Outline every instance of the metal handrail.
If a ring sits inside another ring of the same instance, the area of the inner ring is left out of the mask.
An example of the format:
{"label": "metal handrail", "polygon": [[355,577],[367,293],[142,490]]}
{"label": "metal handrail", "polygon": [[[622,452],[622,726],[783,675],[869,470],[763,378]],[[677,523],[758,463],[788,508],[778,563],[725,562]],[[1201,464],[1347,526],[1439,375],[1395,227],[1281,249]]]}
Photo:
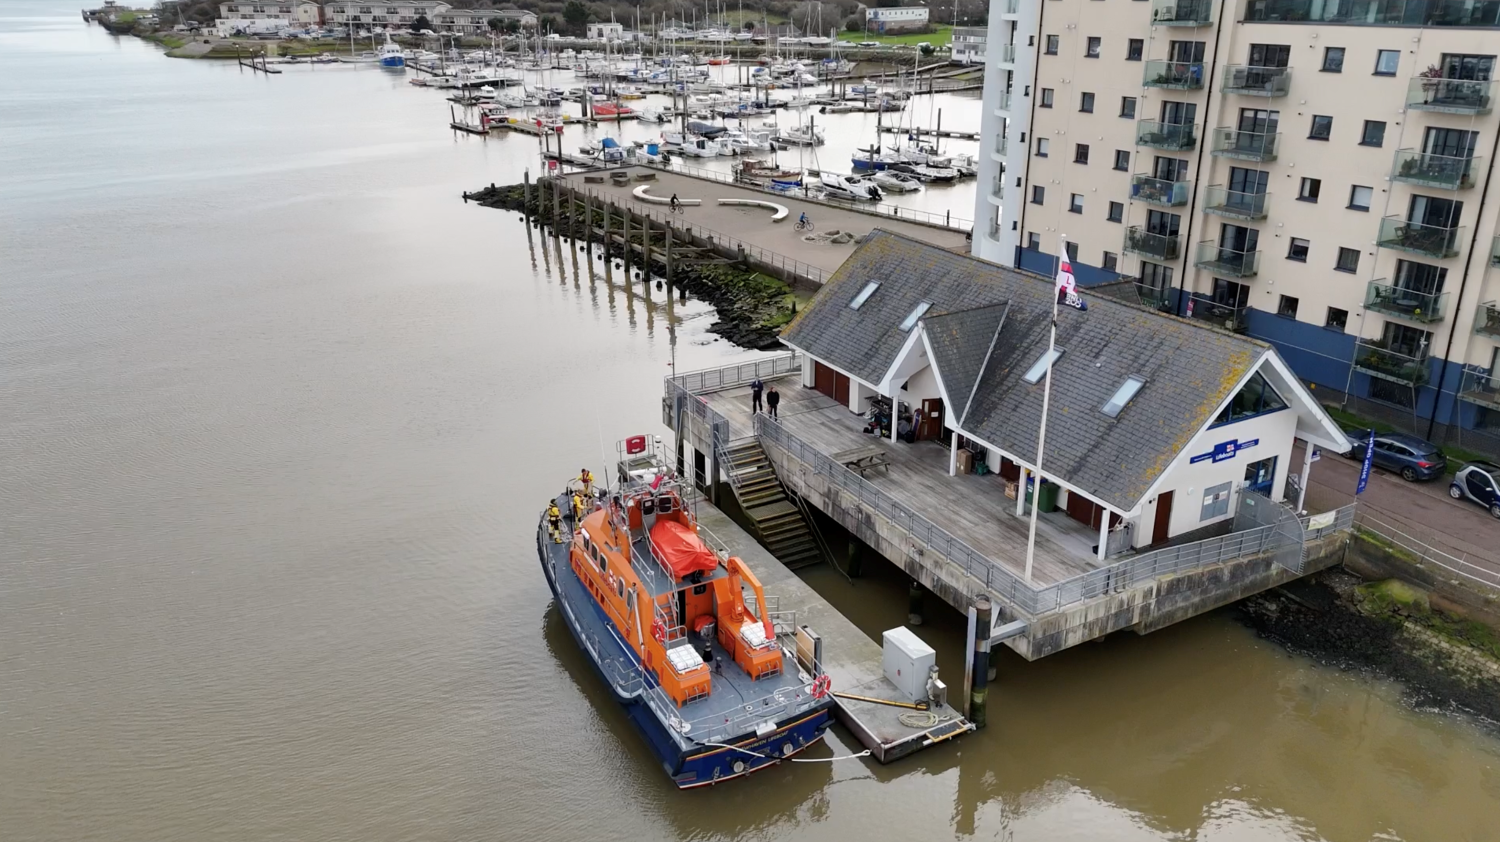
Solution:
{"label": "metal handrail", "polygon": [[757,379],[773,378],[800,372],[802,365],[802,356],[800,352],[791,352],[743,363],[738,363],[714,368],[695,370],[671,376],[666,378],[694,394],[715,391],[748,384]]}

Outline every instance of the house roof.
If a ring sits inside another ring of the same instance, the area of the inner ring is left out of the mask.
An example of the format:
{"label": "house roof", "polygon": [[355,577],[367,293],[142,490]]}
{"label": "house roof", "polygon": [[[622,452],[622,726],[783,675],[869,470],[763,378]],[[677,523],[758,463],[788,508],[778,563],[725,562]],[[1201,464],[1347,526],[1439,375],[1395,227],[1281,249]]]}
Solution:
{"label": "house roof", "polygon": [[[1024,376],[1046,350],[1055,290],[1051,282],[878,229],[835,273],[784,334],[785,342],[868,383],[879,383],[908,337],[897,327],[920,301],[933,303],[921,326],[932,347],[939,375],[952,401],[963,401],[953,381],[978,377],[972,405],[949,408],[949,418],[963,416],[962,429],[988,444],[1033,463],[1041,411],[1043,385],[1025,383]],[[1057,345],[1064,352],[1054,365],[1044,470],[1121,512],[1132,511],[1244,377],[1274,350],[1262,342],[1095,296],[1084,313],[1064,307],[1059,314]],[[1145,385],[1115,418],[1099,410],[1131,375],[1145,379]],[[976,362],[995,334],[986,331],[998,309],[1005,309],[999,335],[980,374]],[[857,311],[847,306],[869,280],[882,284]]]}
{"label": "house roof", "polygon": [[923,321],[923,330],[931,350],[933,364],[940,373],[944,390],[949,400],[949,416],[959,425],[963,424],[978,381],[995,346],[1009,307],[1008,303],[976,308],[953,313],[927,317]]}

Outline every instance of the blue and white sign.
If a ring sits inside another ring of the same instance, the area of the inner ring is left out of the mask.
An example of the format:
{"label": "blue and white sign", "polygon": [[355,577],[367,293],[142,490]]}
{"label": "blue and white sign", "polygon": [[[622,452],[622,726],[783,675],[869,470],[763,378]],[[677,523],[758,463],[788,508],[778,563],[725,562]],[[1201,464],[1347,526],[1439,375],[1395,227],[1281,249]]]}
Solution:
{"label": "blue and white sign", "polygon": [[1210,452],[1190,457],[1190,465],[1211,460],[1214,464],[1233,459],[1238,452],[1258,445],[1258,438],[1244,441],[1232,440],[1216,444]]}
{"label": "blue and white sign", "polygon": [[1356,496],[1363,492],[1366,488],[1371,471],[1375,444],[1375,431],[1371,429],[1366,444],[1365,451],[1356,492]]}

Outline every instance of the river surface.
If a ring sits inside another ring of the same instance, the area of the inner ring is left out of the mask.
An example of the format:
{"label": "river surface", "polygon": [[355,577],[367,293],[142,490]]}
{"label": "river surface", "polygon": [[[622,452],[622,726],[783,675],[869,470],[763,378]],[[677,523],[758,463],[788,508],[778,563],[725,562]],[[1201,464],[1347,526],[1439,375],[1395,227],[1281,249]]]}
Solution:
{"label": "river surface", "polygon": [[[1500,837],[1500,742],[1474,722],[1403,706],[1397,688],[1288,655],[1218,613],[1143,638],[1125,635],[1031,664],[1004,657],[986,731],[885,768],[857,760],[794,764],[705,792],[675,792],[568,638],[535,562],[532,530],[542,501],[584,463],[600,470],[618,437],[659,432],[659,384],[673,357],[684,370],[748,356],[709,335],[712,311],[601,277],[507,213],[464,205],[460,190],[515,181],[534,160],[535,140],[453,138],[442,98],[375,69],[324,67],[264,78],[218,63],[166,60],[153,46],[82,24],[72,3],[11,0],[0,6],[0,654],[0,837],[9,842],[200,842],[204,840],[844,840],[1493,840]],[[903,622],[906,592],[891,569],[876,566],[853,587],[826,569],[809,578],[872,635]],[[961,684],[958,616],[933,605],[921,633],[938,647],[950,686]],[[835,758],[858,748],[838,728],[810,757]]]}

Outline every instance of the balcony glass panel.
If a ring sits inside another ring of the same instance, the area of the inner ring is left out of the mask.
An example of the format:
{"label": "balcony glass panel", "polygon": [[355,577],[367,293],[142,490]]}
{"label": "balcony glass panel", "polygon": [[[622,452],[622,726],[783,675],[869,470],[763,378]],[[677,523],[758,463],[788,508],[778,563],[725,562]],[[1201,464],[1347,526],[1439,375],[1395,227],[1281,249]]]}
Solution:
{"label": "balcony glass panel", "polygon": [[1015,60],[1015,44],[1004,44],[997,47],[998,53],[998,59],[1001,63],[1008,64],[1014,64]]}
{"label": "balcony glass panel", "polygon": [[1463,374],[1458,395],[1459,399],[1500,411],[1500,377],[1485,370],[1466,369]]}
{"label": "balcony glass panel", "polygon": [[1212,21],[1212,4],[1206,0],[1152,0],[1152,25],[1197,27],[1206,25]]}
{"label": "balcony glass panel", "polygon": [[1443,258],[1457,255],[1463,226],[1445,227],[1409,222],[1397,216],[1382,218],[1378,242],[1379,247]]}
{"label": "balcony glass panel", "polygon": [[1008,138],[1003,135],[996,137],[994,150],[997,156],[1003,156],[1007,153],[1008,147]]}
{"label": "balcony glass panel", "polygon": [[1417,77],[1410,80],[1406,104],[1409,109],[1472,115],[1490,113],[1494,81],[1486,81]]}
{"label": "balcony glass panel", "polygon": [[1131,195],[1132,199],[1154,205],[1165,207],[1175,207],[1187,204],[1191,196],[1191,181],[1171,181],[1155,178],[1142,174],[1133,175]]}
{"label": "balcony glass panel", "polygon": [[1019,0],[1004,0],[1002,11],[1002,14],[1014,15],[1019,13]]}
{"label": "balcony glass panel", "polygon": [[1202,63],[1186,63],[1157,60],[1145,61],[1143,85],[1151,87],[1186,90],[1203,88],[1204,67]]}
{"label": "balcony glass panel", "polygon": [[1137,281],[1135,287],[1141,304],[1154,309],[1163,309],[1168,305],[1169,294],[1168,290]]}
{"label": "balcony glass panel", "polygon": [[1179,255],[1179,236],[1158,234],[1146,231],[1142,226],[1132,226],[1127,229],[1124,250],[1163,260],[1175,260]]}
{"label": "balcony glass panel", "polygon": [[1354,364],[1355,368],[1373,376],[1412,386],[1424,385],[1428,379],[1427,354],[1425,348],[1414,353],[1389,348],[1382,340],[1361,339],[1356,342]]}
{"label": "balcony glass panel", "polygon": [[1500,3],[1495,0],[1251,0],[1246,7],[1244,21],[1249,22],[1322,22],[1354,25],[1415,27],[1419,26],[1500,27]]}
{"label": "balcony glass panel", "polygon": [[1011,108],[1012,102],[1012,96],[1011,92],[1007,91],[1002,93],[997,97],[996,111],[1004,111],[1008,112]]}
{"label": "balcony glass panel", "polygon": [[1365,303],[1366,309],[1397,316],[1420,322],[1435,322],[1444,319],[1448,296],[1446,292],[1432,293],[1413,290],[1388,284],[1383,280],[1372,281],[1368,286]]}
{"label": "balcony glass panel", "polygon": [[992,183],[991,195],[998,199],[1003,199],[1004,193],[1003,180],[1003,176],[996,176]]}
{"label": "balcony glass panel", "polygon": [[1220,246],[1216,241],[1202,241],[1196,245],[1195,265],[1220,276],[1237,277],[1250,277],[1257,274],[1260,251],[1241,251]]}
{"label": "balcony glass panel", "polygon": [[1250,220],[1256,220],[1265,218],[1270,193],[1250,193],[1230,190],[1221,185],[1212,185],[1205,189],[1204,212],[1227,217]]}
{"label": "balcony glass panel", "polygon": [[1211,153],[1216,156],[1262,162],[1276,161],[1279,144],[1280,132],[1273,133],[1242,131],[1229,127],[1220,127],[1213,130]]}
{"label": "balcony glass panel", "polygon": [[1274,97],[1285,96],[1288,91],[1291,75],[1291,69],[1287,67],[1265,67],[1234,65],[1226,65],[1223,74],[1223,92],[1228,93]]}
{"label": "balcony glass panel", "polygon": [[1191,297],[1188,313],[1189,318],[1202,321],[1238,333],[1244,333],[1247,329],[1248,306],[1236,306],[1215,301],[1210,297],[1201,293],[1194,293]]}
{"label": "balcony glass panel", "polygon": [[1500,267],[1500,236],[1496,236],[1492,241],[1492,245],[1490,259],[1491,266]]}
{"label": "balcony glass panel", "polygon": [[1480,304],[1476,315],[1475,332],[1496,339],[1500,339],[1500,305],[1493,301]]}
{"label": "balcony glass panel", "polygon": [[1196,147],[1196,134],[1193,124],[1171,124],[1150,120],[1143,120],[1138,123],[1137,141],[1139,145],[1168,150],[1187,150]]}
{"label": "balcony glass panel", "polygon": [[1456,189],[1467,189],[1474,186],[1474,172],[1483,172],[1482,157],[1455,157],[1422,153],[1414,149],[1402,149],[1397,152],[1392,174],[1393,180],[1437,188]]}

